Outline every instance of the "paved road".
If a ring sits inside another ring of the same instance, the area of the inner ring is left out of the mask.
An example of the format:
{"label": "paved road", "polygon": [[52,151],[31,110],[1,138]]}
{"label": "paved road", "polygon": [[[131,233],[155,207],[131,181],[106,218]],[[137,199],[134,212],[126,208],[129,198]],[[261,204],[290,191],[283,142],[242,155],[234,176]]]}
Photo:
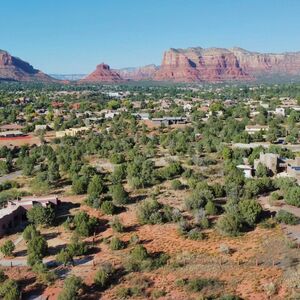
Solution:
{"label": "paved road", "polygon": [[245,149],[254,148],[261,146],[265,148],[267,148],[271,146],[269,145],[274,145],[280,147],[289,149],[293,152],[299,152],[300,150],[300,145],[284,144],[273,144],[266,142],[259,142],[257,143],[250,143],[246,144],[242,143],[233,143],[232,146],[234,148],[241,148]]}

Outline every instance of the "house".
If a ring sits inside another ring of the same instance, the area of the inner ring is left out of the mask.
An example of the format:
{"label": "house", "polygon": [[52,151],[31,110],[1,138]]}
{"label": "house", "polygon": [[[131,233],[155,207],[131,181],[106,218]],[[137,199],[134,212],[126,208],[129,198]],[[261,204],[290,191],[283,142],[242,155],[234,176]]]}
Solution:
{"label": "house", "polygon": [[237,168],[243,171],[245,178],[251,178],[253,177],[253,173],[254,169],[249,165],[238,165]]}
{"label": "house", "polygon": [[278,154],[270,153],[265,153],[261,152],[260,155],[259,159],[255,159],[254,162],[254,168],[257,169],[259,163],[265,166],[270,171],[272,175],[276,175],[278,173],[285,171],[286,167],[286,163]]}
{"label": "house", "polygon": [[45,131],[49,129],[48,125],[35,125],[35,131],[34,129],[35,132],[40,131]]}
{"label": "house", "polygon": [[54,101],[52,103],[51,101],[51,106],[54,108],[60,108],[64,106],[64,102]]}
{"label": "house", "polygon": [[150,114],[148,113],[134,113],[131,115],[135,116],[138,120],[149,120],[150,116]]}
{"label": "house", "polygon": [[284,118],[285,114],[285,109],[281,107],[277,107],[275,110],[275,115],[279,116],[283,116]]}
{"label": "house", "polygon": [[191,111],[193,107],[191,104],[187,103],[186,102],[183,106],[183,110],[186,112],[187,111]]}
{"label": "house", "polygon": [[71,104],[70,104],[69,108],[73,110],[79,110],[81,105],[80,103],[73,103]]}
{"label": "house", "polygon": [[0,132],[0,137],[4,138],[13,137],[17,137],[24,136],[26,135],[22,132],[18,130],[10,130],[12,131],[8,131]]}
{"label": "house", "polygon": [[185,117],[164,117],[162,118],[152,118],[152,120],[153,124],[158,125],[165,125],[182,124],[186,124],[187,122],[187,118]]}
{"label": "house", "polygon": [[6,234],[18,229],[20,225],[26,221],[26,212],[30,209],[35,205],[41,205],[45,207],[49,205],[55,207],[60,203],[60,201],[57,196],[50,196],[48,197],[37,198],[35,197],[26,197],[19,200],[8,201],[7,206],[4,208],[0,209],[0,237],[2,237]]}
{"label": "house", "polygon": [[269,130],[269,126],[267,125],[248,125],[245,127],[245,131],[249,134],[254,134],[259,132],[263,132],[263,133],[268,131]]}
{"label": "house", "polygon": [[10,131],[20,131],[25,128],[24,127],[24,126],[17,124],[8,124],[0,126],[0,130],[1,132]]}
{"label": "house", "polygon": [[104,110],[100,112],[104,113],[104,118],[107,119],[112,119],[116,116],[120,114],[121,113],[115,110]]}
{"label": "house", "polygon": [[91,129],[88,127],[81,127],[79,128],[70,128],[63,131],[58,131],[56,132],[56,136],[57,138],[61,138],[67,136],[73,136],[73,137],[77,135],[87,131]]}

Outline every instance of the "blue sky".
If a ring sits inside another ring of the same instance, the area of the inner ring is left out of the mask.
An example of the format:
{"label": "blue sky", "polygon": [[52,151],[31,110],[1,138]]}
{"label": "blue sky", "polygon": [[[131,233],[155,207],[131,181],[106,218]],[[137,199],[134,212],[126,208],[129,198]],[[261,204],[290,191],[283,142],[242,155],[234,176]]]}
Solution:
{"label": "blue sky", "polygon": [[0,26],[1,30],[0,41],[0,49],[4,49],[21,58],[47,73],[86,73],[92,71],[98,63],[105,62],[115,68],[144,65],[152,63],[160,64],[163,52],[171,47],[182,48],[195,46],[208,47],[229,47],[238,46],[251,50],[272,52],[289,51],[300,51],[300,0],[139,0],[10,0],[1,2],[1,9]]}

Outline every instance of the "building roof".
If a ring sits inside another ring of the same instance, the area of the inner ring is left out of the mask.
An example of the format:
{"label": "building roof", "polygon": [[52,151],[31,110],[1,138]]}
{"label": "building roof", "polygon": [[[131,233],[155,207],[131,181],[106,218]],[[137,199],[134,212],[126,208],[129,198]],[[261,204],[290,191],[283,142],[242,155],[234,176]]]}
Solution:
{"label": "building roof", "polygon": [[11,136],[14,135],[14,136],[23,135],[24,133],[18,130],[12,130],[8,131],[0,132],[0,137],[11,135]]}
{"label": "building roof", "polygon": [[0,125],[0,130],[4,131],[5,129],[5,131],[14,130],[20,130],[24,128],[24,126],[17,124],[6,124],[1,126]]}

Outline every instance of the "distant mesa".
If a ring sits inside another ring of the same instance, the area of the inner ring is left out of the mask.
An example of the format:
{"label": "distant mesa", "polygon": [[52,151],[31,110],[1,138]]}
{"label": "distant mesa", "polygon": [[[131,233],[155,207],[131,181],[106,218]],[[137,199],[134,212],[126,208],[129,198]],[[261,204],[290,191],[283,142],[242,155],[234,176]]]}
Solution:
{"label": "distant mesa", "polygon": [[125,68],[117,70],[116,70],[124,79],[137,81],[144,80],[153,80],[154,76],[155,73],[159,70],[159,66],[153,65],[155,64],[151,64],[142,67],[130,68]]}
{"label": "distant mesa", "polygon": [[11,55],[6,51],[0,50],[0,81],[8,81],[31,82],[43,82],[47,83],[56,82],[55,79],[34,68],[28,63],[18,58]]}
{"label": "distant mesa", "polygon": [[124,81],[124,80],[119,73],[115,71],[110,69],[109,65],[102,63],[97,66],[95,71],[94,71],[90,74],[79,81],[79,82],[84,83],[90,82],[91,83],[113,83],[120,82]]}
{"label": "distant mesa", "polygon": [[289,77],[300,76],[300,52],[292,52],[279,54],[251,52],[241,48],[234,48],[230,49],[220,48],[209,48],[205,49],[200,47],[195,48],[179,49],[171,49],[165,52],[163,56],[162,63],[158,71],[154,75],[153,79],[160,81],[189,82],[212,82],[235,81],[246,81],[275,76],[277,75]]}

